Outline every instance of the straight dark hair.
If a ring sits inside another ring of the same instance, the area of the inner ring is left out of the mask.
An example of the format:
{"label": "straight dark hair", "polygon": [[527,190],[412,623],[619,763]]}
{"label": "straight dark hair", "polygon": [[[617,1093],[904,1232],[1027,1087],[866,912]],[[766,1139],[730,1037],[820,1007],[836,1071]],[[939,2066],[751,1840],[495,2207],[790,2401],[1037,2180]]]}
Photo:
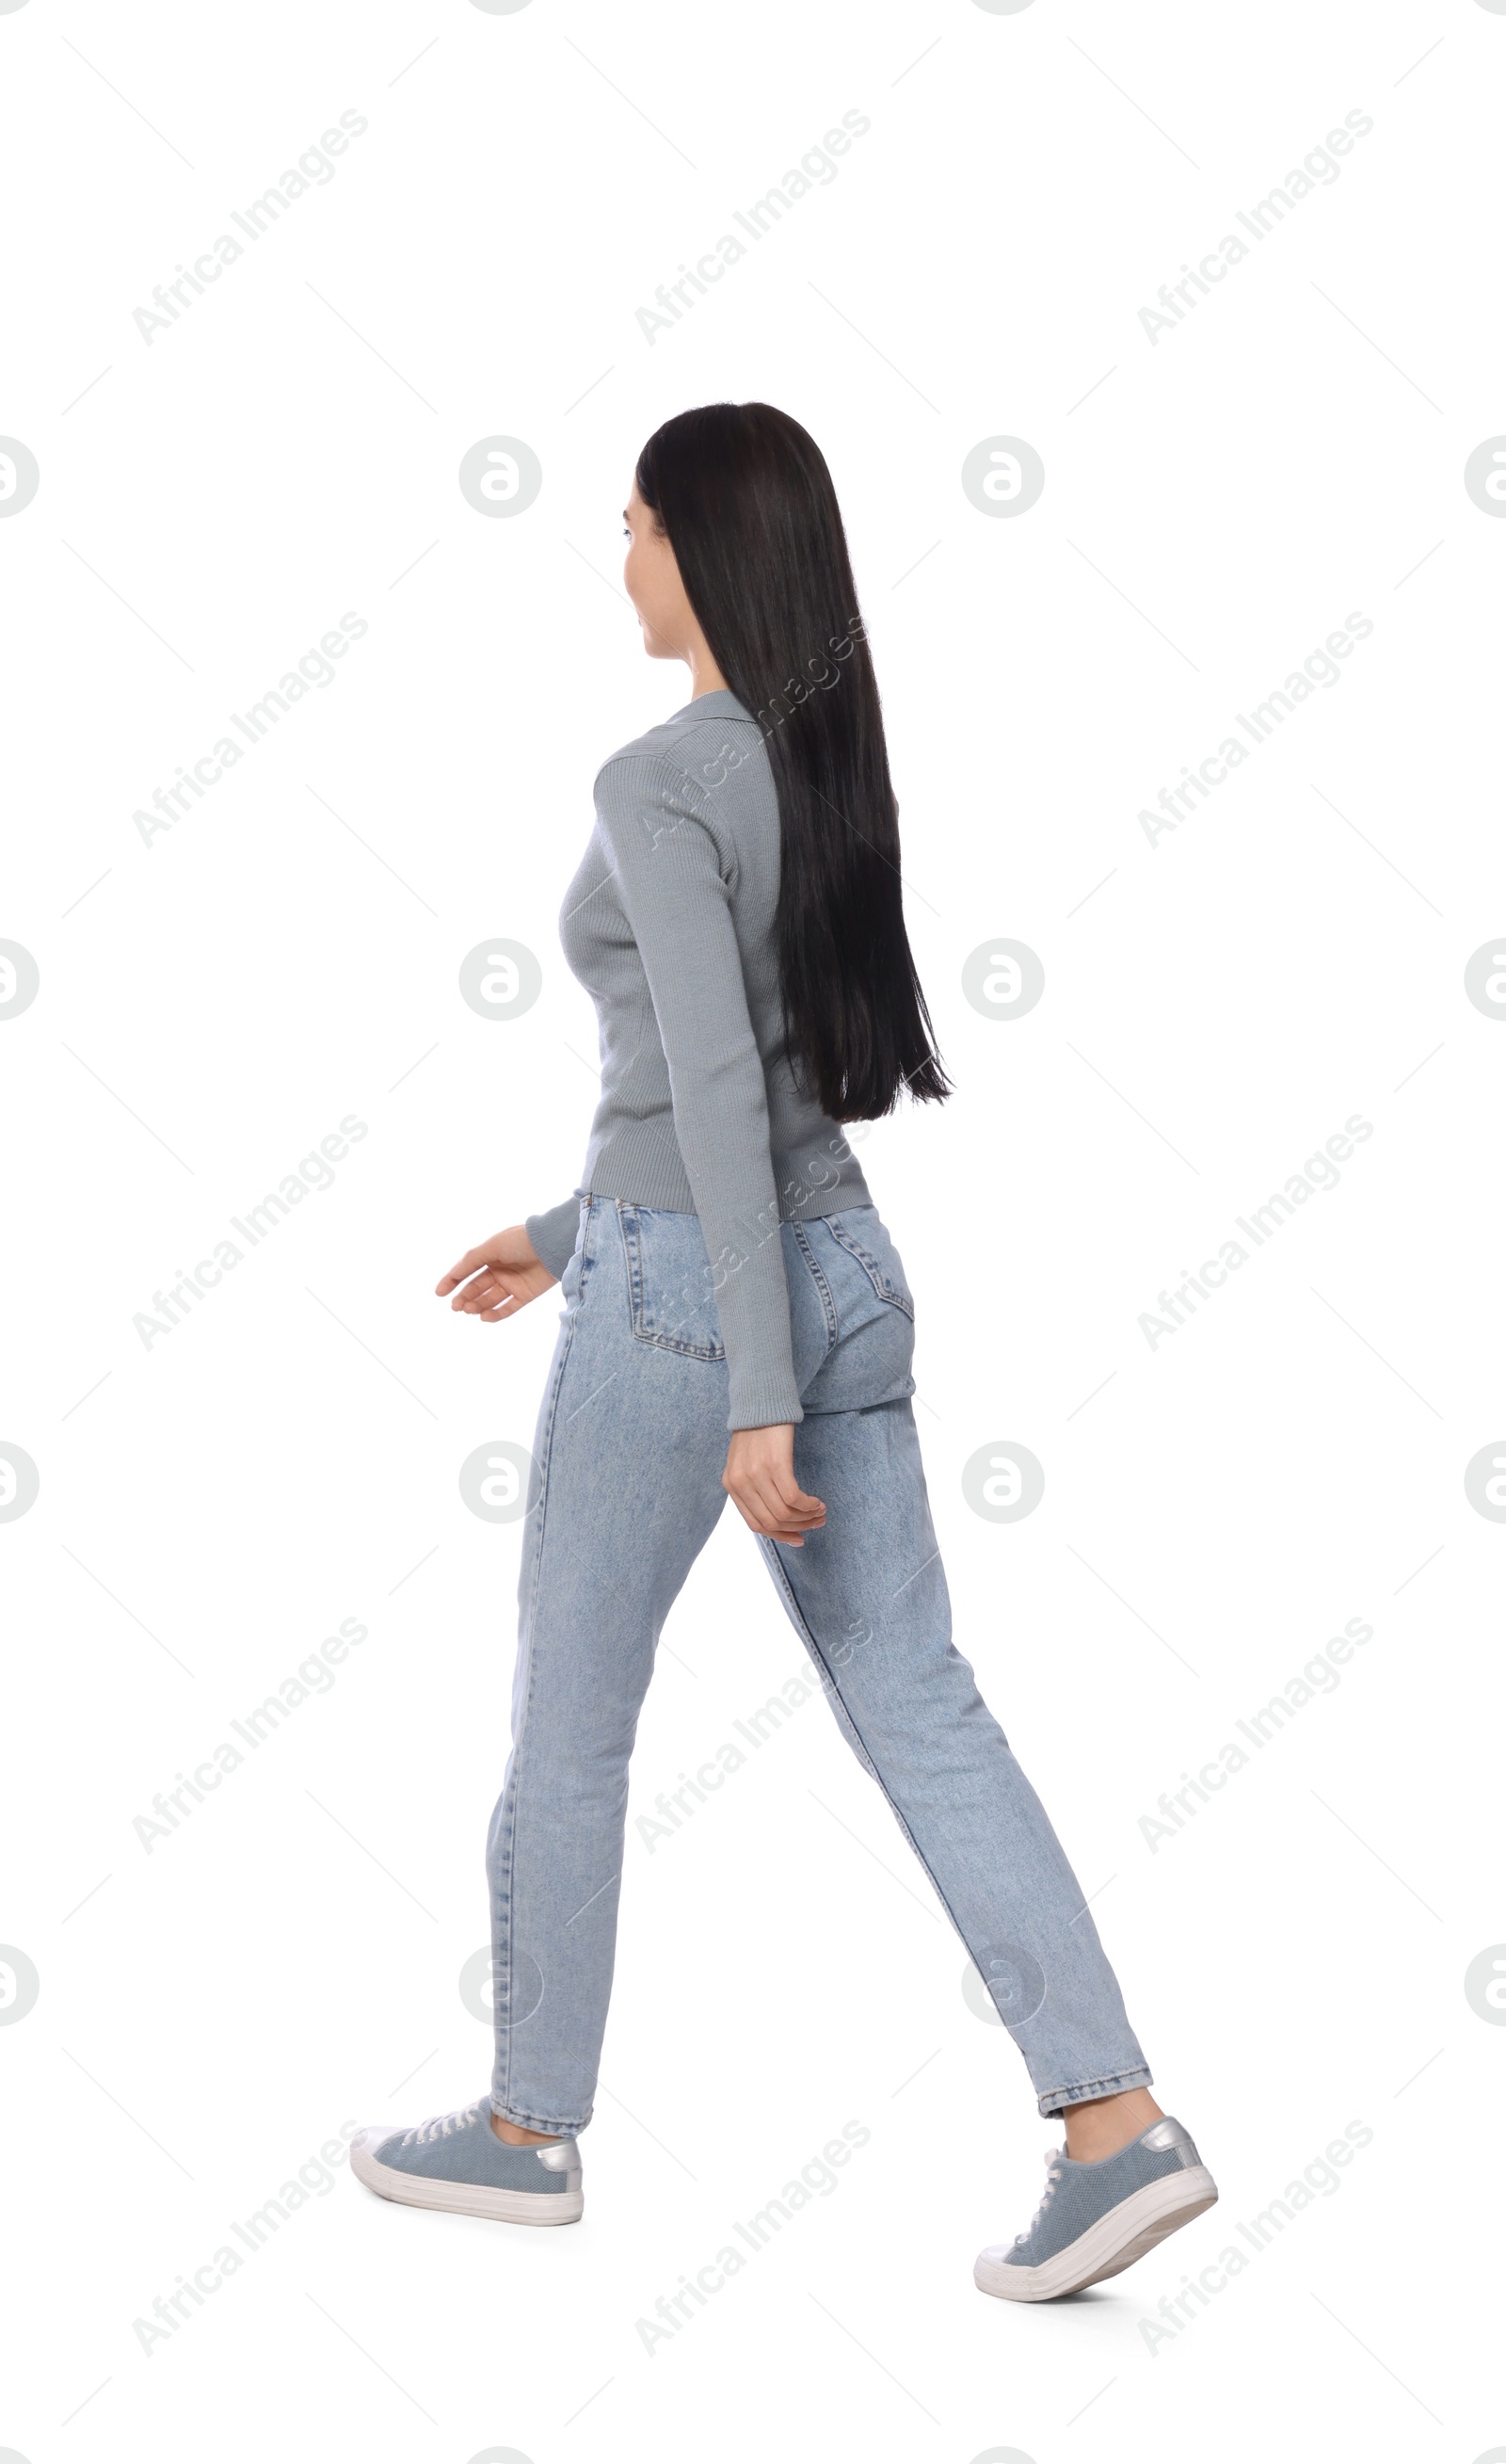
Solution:
{"label": "straight dark hair", "polygon": [[889,1113],[905,1090],[921,1101],[943,1101],[949,1092],[904,923],[898,824],[878,693],[835,489],[824,457],[804,428],[773,406],[718,403],[685,411],[658,429],[642,451],[635,473],[638,493],[668,537],[690,605],[728,687],[763,729],[778,802],[781,853],[777,926],[786,1032],[792,1068],[832,1119],[848,1122]]}

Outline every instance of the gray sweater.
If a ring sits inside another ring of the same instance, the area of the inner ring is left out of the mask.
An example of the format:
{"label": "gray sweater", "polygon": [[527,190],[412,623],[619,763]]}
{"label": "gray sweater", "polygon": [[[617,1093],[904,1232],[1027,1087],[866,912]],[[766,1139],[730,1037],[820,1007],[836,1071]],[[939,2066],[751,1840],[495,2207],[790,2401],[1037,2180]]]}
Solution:
{"label": "gray sweater", "polygon": [[559,1276],[575,1248],[581,1197],[593,1195],[699,1216],[728,1358],[731,1430],[799,1420],[779,1223],[871,1204],[862,1174],[840,1127],[796,1089],[784,1037],[775,921],[780,870],[779,810],[762,729],[728,689],[707,693],[609,758],[595,780],[596,825],[560,913],[560,942],[571,969],[592,995],[598,1012],[602,1086],[578,1190],[567,1200],[525,1221],[537,1256]]}

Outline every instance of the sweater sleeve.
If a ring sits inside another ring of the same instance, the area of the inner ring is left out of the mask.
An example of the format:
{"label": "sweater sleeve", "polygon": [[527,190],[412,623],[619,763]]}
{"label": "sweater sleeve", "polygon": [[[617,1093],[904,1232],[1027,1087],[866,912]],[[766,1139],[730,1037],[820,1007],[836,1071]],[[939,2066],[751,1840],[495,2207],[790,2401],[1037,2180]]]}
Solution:
{"label": "sweater sleeve", "polygon": [[707,796],[686,774],[663,759],[634,755],[609,761],[596,782],[598,819],[621,901],[644,969],[668,1071],[675,1132],[708,1250],[729,1370],[729,1430],[799,1421],[803,1416],[793,1365],[789,1305],[773,1166],[764,1067],[752,1024],[722,855],[707,816]]}
{"label": "sweater sleeve", "polygon": [[537,1256],[558,1281],[575,1249],[578,1232],[581,1197],[578,1191],[556,1206],[525,1218],[524,1228]]}

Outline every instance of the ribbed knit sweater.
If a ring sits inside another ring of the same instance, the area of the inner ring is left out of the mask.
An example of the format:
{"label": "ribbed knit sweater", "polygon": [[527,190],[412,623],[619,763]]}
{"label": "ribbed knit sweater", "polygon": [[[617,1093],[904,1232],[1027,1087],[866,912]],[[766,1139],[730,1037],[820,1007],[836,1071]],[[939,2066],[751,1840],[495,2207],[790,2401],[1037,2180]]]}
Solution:
{"label": "ribbed knit sweater", "polygon": [[560,940],[567,962],[596,1002],[602,1084],[579,1186],[571,1198],[525,1221],[535,1252],[558,1276],[575,1248],[581,1198],[592,1195],[699,1216],[730,1371],[730,1430],[798,1420],[803,1417],[792,1363],[788,1294],[778,1223],[871,1204],[864,1178],[841,1128],[796,1085],[785,1040],[775,929],[781,849],[776,796],[762,728],[728,689],[706,693],[608,759],[595,780],[596,825],[560,912]]}

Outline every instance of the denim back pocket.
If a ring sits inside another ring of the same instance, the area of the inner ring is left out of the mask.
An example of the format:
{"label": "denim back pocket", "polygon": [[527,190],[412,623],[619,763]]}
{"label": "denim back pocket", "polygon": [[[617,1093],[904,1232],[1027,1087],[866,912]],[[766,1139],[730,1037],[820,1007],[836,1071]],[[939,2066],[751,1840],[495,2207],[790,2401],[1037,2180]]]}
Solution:
{"label": "denim back pocket", "polygon": [[640,1340],[697,1360],[721,1361],[726,1359],[709,1260],[696,1216],[644,1208],[619,1199],[616,1203],[624,1245],[632,1334]]}
{"label": "denim back pocket", "polygon": [[[913,1321],[915,1305],[903,1280],[903,1267],[875,1209],[868,1208],[826,1217],[825,1221],[835,1240],[861,1265],[880,1298],[899,1309]],[[853,1228],[855,1221],[862,1222],[864,1218],[870,1220],[876,1239],[875,1248],[864,1244]]]}

